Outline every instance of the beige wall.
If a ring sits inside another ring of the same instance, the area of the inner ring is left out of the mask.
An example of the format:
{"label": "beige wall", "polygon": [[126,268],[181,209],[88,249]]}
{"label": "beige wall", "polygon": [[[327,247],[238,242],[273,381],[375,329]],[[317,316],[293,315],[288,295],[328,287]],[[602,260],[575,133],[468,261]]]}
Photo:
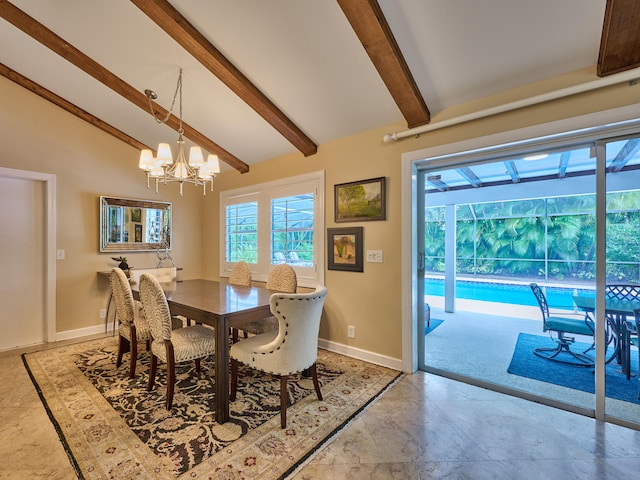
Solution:
{"label": "beige wall", "polygon": [[[105,307],[108,290],[108,280],[97,276],[96,271],[107,270],[118,263],[110,259],[121,254],[102,254],[98,252],[99,195],[104,195],[169,201],[173,203],[174,215],[173,225],[175,232],[172,255],[178,266],[184,267],[183,276],[196,277],[202,276],[202,263],[198,254],[202,249],[202,237],[200,227],[203,206],[201,190],[187,189],[184,197],[180,199],[176,185],[165,187],[156,195],[155,190],[147,190],[144,175],[137,169],[137,152],[132,148],[0,76],[0,166],[10,168],[55,174],[57,186],[57,249],[65,249],[65,260],[57,260],[57,333],[66,332],[105,324],[99,317],[99,310]],[[125,253],[130,265],[136,267],[151,267],[157,264],[156,253]],[[29,301],[29,292],[25,292],[24,298],[15,301]]]}
{"label": "beige wall", "polygon": [[[217,194],[202,196],[192,190],[180,199],[175,186],[165,187],[158,196],[147,190],[137,167],[136,151],[6,80],[0,78],[0,90],[3,100],[0,113],[1,166],[56,173],[58,181],[58,248],[66,249],[66,260],[58,262],[58,332],[98,324],[98,310],[103,307],[106,289],[96,277],[95,271],[114,265],[108,255],[98,254],[97,196],[103,194],[171,201],[174,206],[174,256],[177,266],[184,266],[183,278],[205,277],[217,280],[219,269],[219,203]],[[640,104],[640,87],[624,84],[448,128],[390,144],[382,143],[383,134],[406,129],[404,124],[391,125],[320,146],[316,155],[306,158],[299,154],[292,154],[252,166],[250,173],[225,172],[216,179],[216,191],[229,189],[319,170],[326,171],[326,228],[338,226],[333,221],[333,184],[381,176],[387,177],[387,220],[338,225],[364,227],[364,248],[384,250],[384,264],[365,263],[364,273],[325,271],[325,282],[329,290],[321,331],[324,339],[396,359],[401,357],[401,163],[401,153],[632,104]],[[468,105],[434,116],[434,121],[565,86],[571,83],[594,80],[591,72],[584,71]],[[132,266],[152,266],[155,260],[154,255],[128,254]],[[356,339],[346,338],[347,324],[356,326]]]}

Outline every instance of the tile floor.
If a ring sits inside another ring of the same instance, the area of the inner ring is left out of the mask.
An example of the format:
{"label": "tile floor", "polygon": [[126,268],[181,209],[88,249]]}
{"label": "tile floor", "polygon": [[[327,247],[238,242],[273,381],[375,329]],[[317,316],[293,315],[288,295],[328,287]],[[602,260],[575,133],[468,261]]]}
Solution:
{"label": "tile floor", "polygon": [[[327,479],[511,479],[635,479],[640,477],[640,432],[613,425],[428,374],[418,373],[406,376],[375,402],[313,457],[307,465],[291,476],[296,480]],[[0,353],[0,459],[0,479],[73,479],[74,472],[22,363],[20,352]]]}

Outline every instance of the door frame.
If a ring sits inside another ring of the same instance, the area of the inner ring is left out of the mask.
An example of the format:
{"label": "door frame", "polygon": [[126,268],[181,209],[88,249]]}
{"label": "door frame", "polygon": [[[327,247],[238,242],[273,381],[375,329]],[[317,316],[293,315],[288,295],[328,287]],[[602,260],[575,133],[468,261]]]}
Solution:
{"label": "door frame", "polygon": [[45,342],[55,341],[56,337],[56,178],[55,174],[51,174],[0,167],[0,177],[12,179],[43,182],[44,190],[44,199],[45,205],[43,206],[44,218],[43,240],[45,265],[44,272],[44,296],[43,300],[44,310],[43,314],[45,325],[44,324]]}
{"label": "door frame", "polygon": [[[418,284],[417,278],[416,259],[419,246],[417,239],[417,198],[420,188],[420,168],[432,163],[439,167],[448,167],[455,163],[449,156],[459,154],[467,155],[471,152],[508,144],[512,146],[538,139],[548,144],[552,135],[556,142],[564,142],[564,136],[574,141],[580,138],[593,138],[595,134],[616,136],[637,132],[640,122],[638,111],[640,104],[628,106],[482,137],[405,153],[401,155],[402,179],[402,249],[404,253],[402,259],[402,371],[413,373],[419,366],[418,355],[419,316],[418,309],[423,307],[423,299],[417,300],[421,293],[416,288]],[[596,193],[599,200],[596,209],[597,222],[596,239],[598,254],[596,260],[596,285],[597,289],[596,308],[596,339],[603,349],[604,322],[597,319],[604,318],[605,253],[605,215],[606,171],[603,161],[598,161],[596,170]],[[569,409],[602,420],[638,429],[636,423],[607,415],[605,408],[604,355],[600,354],[596,356],[596,379],[595,408],[586,412]],[[566,405],[551,401],[542,403],[566,409]],[[492,385],[486,387],[498,390]],[[603,148],[601,143],[595,148]],[[504,391],[512,395],[514,391]],[[540,401],[538,397],[529,399]]]}

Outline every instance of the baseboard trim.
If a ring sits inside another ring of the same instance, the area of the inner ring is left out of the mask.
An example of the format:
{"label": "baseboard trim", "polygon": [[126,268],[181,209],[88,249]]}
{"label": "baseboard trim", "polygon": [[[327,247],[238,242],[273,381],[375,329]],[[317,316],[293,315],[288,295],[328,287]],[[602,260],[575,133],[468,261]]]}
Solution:
{"label": "baseboard trim", "polygon": [[[402,360],[382,355],[372,352],[319,338],[319,347],[329,351],[389,368],[402,372]],[[101,324],[79,329],[60,332],[56,333],[56,341],[71,340],[93,335],[108,333],[113,331],[113,324],[110,323],[105,326],[105,324]]]}
{"label": "baseboard trim", "polygon": [[402,360],[382,355],[368,351],[323,339],[319,339],[319,347],[329,351],[382,366],[393,369],[393,370],[402,371]]}
{"label": "baseboard trim", "polygon": [[89,327],[61,332],[57,332],[55,338],[56,341],[72,340],[87,336],[102,334],[113,332],[113,325],[114,324],[110,323],[106,325],[104,323],[97,325]]}

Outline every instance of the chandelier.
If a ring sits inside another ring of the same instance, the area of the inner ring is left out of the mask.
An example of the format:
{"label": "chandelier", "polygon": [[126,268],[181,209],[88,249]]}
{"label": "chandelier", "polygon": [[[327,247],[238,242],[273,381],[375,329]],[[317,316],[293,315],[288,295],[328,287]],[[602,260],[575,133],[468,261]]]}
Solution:
{"label": "chandelier", "polygon": [[176,88],[170,108],[164,119],[158,118],[154,109],[152,100],[157,99],[157,94],[153,91],[148,89],[144,91],[148,99],[151,112],[157,123],[166,123],[172,112],[176,99],[179,93],[179,119],[177,156],[175,162],[173,160],[170,143],[159,143],[156,158],[151,149],[142,149],[140,154],[139,167],[146,173],[147,183],[147,188],[150,188],[151,179],[155,179],[155,189],[157,194],[159,183],[179,182],[180,187],[180,195],[183,195],[183,184],[188,183],[203,187],[203,195],[206,195],[208,183],[212,192],[215,177],[220,171],[219,161],[217,155],[209,154],[205,162],[202,150],[199,146],[192,146],[190,149],[188,162],[185,156],[182,120],[182,68],[180,68]]}

